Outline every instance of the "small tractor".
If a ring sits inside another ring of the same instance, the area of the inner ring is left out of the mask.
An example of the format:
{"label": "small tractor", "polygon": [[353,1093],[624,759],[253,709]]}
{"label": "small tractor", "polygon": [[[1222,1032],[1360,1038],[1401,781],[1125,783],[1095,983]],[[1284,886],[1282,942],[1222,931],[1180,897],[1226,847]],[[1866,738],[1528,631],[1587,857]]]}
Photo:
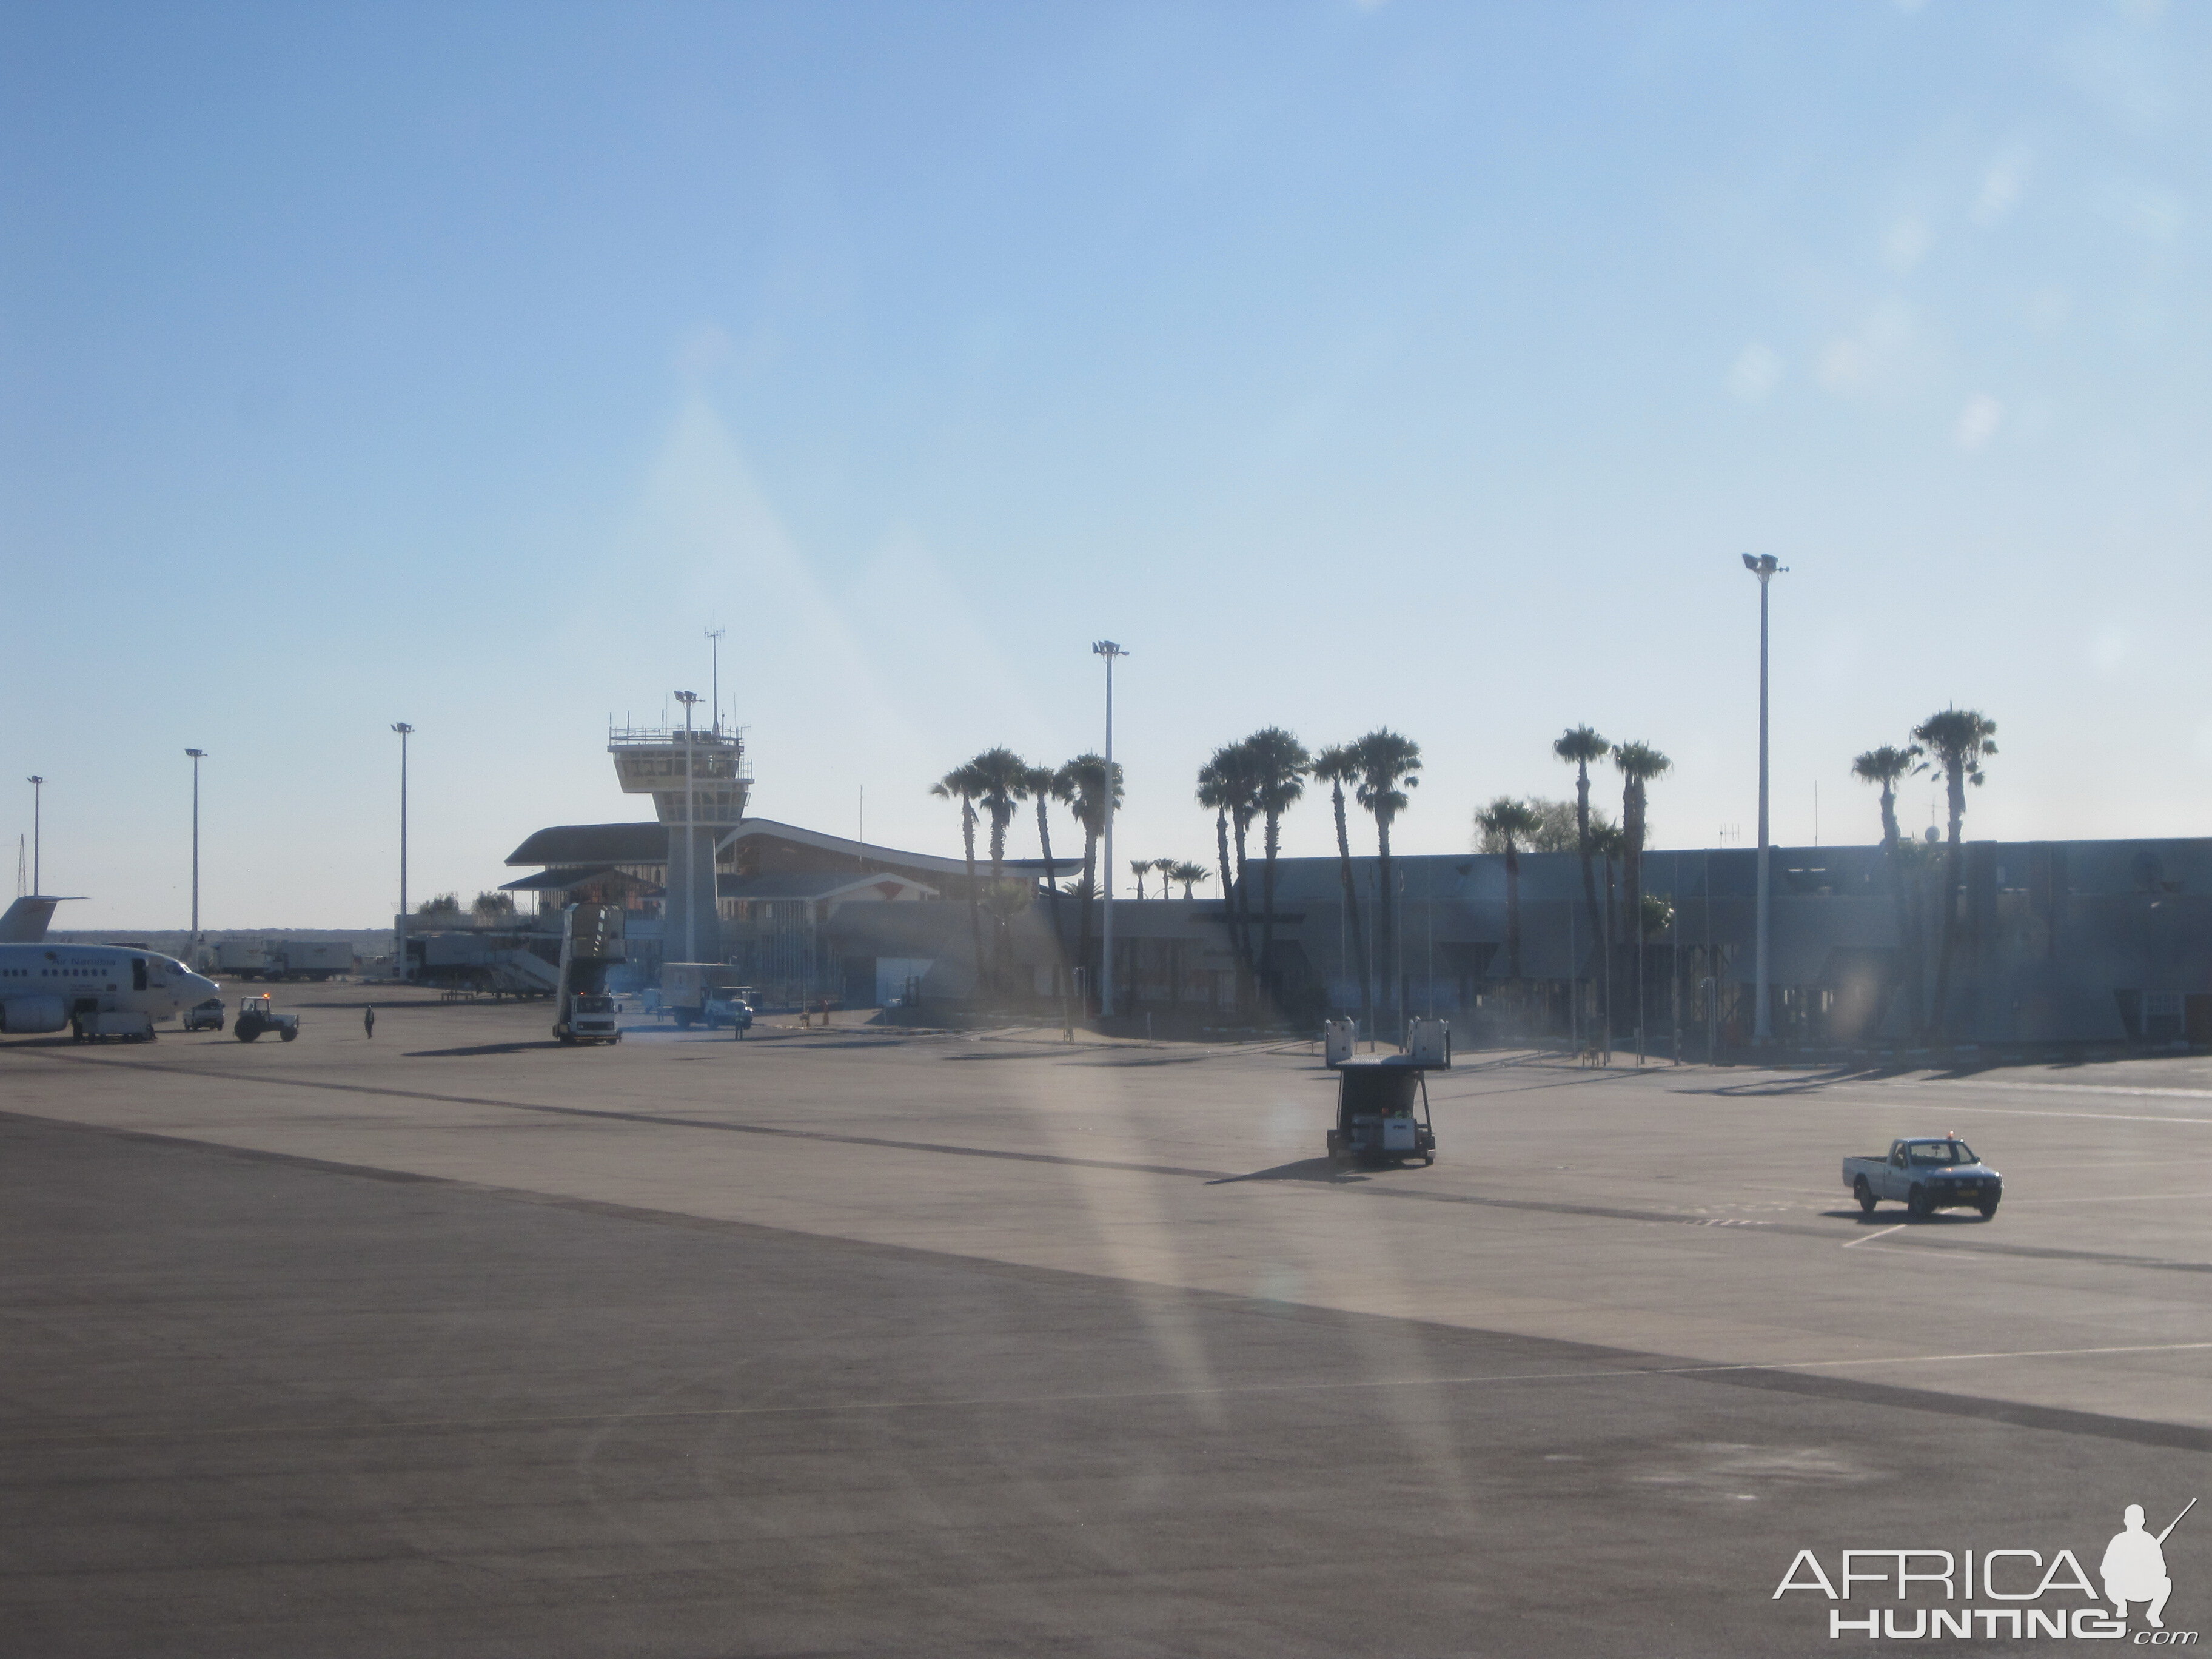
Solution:
{"label": "small tractor", "polygon": [[252,1042],[265,1032],[276,1032],[284,1042],[294,1041],[299,1034],[299,1017],[295,1014],[274,1012],[271,997],[264,994],[242,997],[233,1022],[233,1035],[241,1042]]}

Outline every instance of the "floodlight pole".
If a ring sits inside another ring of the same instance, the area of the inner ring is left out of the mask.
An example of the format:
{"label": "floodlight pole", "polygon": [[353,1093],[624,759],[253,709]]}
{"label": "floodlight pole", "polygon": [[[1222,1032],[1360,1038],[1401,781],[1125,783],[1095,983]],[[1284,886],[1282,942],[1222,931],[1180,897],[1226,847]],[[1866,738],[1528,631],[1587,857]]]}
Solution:
{"label": "floodlight pole", "polygon": [[684,872],[685,878],[684,926],[685,961],[697,961],[696,945],[696,860],[695,799],[693,782],[693,707],[699,699],[695,692],[679,690],[673,694],[685,707],[685,750]]}
{"label": "floodlight pole", "polygon": [[415,728],[410,724],[401,721],[390,727],[401,739],[400,816],[399,823],[400,859],[400,884],[398,924],[395,931],[398,949],[395,967],[396,978],[404,982],[410,977],[407,957],[408,884],[408,741]]}
{"label": "floodlight pole", "polygon": [[191,934],[195,952],[200,943],[199,889],[200,814],[200,763],[207,752],[196,747],[184,751],[192,761],[192,804]]}
{"label": "floodlight pole", "polygon": [[34,805],[34,821],[33,836],[33,869],[32,890],[33,896],[43,894],[41,873],[42,806],[42,790],[45,781],[42,775],[32,775],[26,780],[33,786]]}
{"label": "floodlight pole", "polygon": [[1753,1044],[1765,1047],[1772,1042],[1771,996],[1770,980],[1771,893],[1771,855],[1769,812],[1769,586],[1772,575],[1789,568],[1780,567],[1773,555],[1753,556],[1743,554],[1744,566],[1757,576],[1760,590],[1758,846]]}
{"label": "floodlight pole", "polygon": [[1094,653],[1104,658],[1106,665],[1106,687],[1103,799],[1104,883],[1102,897],[1101,1019],[1111,1018],[1114,1012],[1114,976],[1113,902],[1115,874],[1113,830],[1116,806],[1113,753],[1113,681],[1115,659],[1128,653],[1114,641],[1099,641],[1093,644]]}

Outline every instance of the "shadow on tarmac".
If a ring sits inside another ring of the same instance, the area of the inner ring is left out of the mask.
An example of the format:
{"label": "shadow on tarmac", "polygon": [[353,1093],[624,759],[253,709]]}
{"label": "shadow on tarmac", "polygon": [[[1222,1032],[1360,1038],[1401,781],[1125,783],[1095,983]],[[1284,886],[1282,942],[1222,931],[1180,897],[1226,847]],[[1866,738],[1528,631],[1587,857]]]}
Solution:
{"label": "shadow on tarmac", "polygon": [[566,1046],[550,1038],[546,1039],[427,1050],[403,1051],[403,1058],[473,1057],[500,1055],[537,1050],[560,1048]]}
{"label": "shadow on tarmac", "polygon": [[1340,1167],[1327,1156],[1307,1158],[1254,1172],[1216,1178],[1205,1183],[1209,1186],[1266,1181],[1302,1181],[1328,1184],[1348,1184],[1370,1180],[1376,1174],[1408,1169],[1408,1164],[1385,1161],[1360,1165],[1349,1169]]}

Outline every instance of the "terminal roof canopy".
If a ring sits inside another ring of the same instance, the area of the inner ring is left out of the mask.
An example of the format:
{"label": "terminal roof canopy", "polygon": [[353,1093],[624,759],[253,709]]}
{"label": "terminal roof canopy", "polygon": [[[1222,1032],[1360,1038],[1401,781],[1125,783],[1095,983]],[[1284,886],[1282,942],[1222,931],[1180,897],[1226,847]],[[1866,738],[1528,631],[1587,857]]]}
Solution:
{"label": "terminal roof canopy", "polygon": [[552,826],[533,833],[504,860],[507,865],[570,866],[655,865],[665,863],[669,848],[669,828],[656,822]]}
{"label": "terminal roof canopy", "polygon": [[[966,876],[964,859],[910,852],[848,839],[764,818],[748,818],[730,830],[717,845],[721,851],[753,846],[759,849],[761,869],[884,869],[911,874],[921,879],[932,876]],[[1046,866],[1042,859],[1006,859],[1001,861],[1001,872],[1012,876],[1042,875]],[[1070,876],[1080,872],[1081,857],[1062,855],[1053,861],[1054,872]],[[988,874],[988,860],[977,859],[978,874]]]}
{"label": "terminal roof canopy", "polygon": [[651,898],[665,897],[665,888],[626,874],[613,865],[556,866],[501,885],[500,890],[516,892],[562,891],[595,883],[608,884]]}

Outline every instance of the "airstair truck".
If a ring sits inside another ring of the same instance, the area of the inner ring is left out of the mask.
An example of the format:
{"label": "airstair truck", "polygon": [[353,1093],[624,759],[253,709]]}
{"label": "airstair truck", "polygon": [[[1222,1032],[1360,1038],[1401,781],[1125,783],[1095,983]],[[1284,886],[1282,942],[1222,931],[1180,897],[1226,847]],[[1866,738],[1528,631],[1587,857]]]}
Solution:
{"label": "airstair truck", "polygon": [[627,957],[623,910],[617,906],[572,903],[564,908],[558,986],[556,991],[553,1035],[562,1044],[619,1043],[621,1033],[616,1000],[606,988],[610,969]]}

